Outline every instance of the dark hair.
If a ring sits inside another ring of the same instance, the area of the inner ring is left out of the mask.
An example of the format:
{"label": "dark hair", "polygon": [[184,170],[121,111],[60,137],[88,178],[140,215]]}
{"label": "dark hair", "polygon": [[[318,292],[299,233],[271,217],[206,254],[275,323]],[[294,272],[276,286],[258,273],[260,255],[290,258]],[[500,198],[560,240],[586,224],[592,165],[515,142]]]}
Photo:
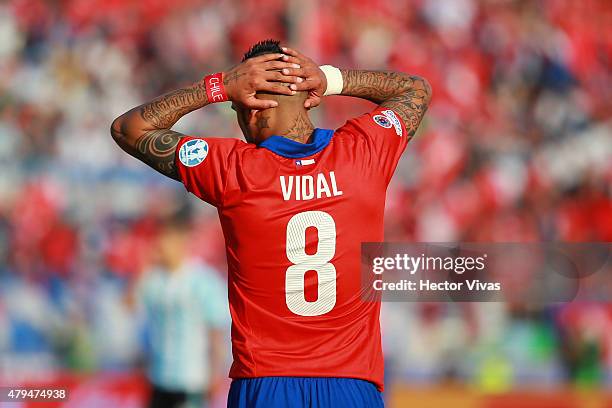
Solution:
{"label": "dark hair", "polygon": [[266,54],[277,53],[281,53],[283,52],[280,46],[280,41],[271,39],[267,39],[259,42],[254,45],[245,53],[243,57],[242,62],[254,57]]}

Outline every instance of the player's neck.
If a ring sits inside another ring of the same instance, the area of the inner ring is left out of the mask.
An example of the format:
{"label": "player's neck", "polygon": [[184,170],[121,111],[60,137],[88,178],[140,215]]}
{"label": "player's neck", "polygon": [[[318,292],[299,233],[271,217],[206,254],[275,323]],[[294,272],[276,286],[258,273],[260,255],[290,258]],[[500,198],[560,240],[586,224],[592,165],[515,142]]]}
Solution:
{"label": "player's neck", "polygon": [[269,125],[269,129],[262,129],[262,133],[266,138],[273,135],[281,136],[295,141],[301,143],[308,143],[314,130],[314,126],[305,110],[296,112],[284,112],[280,109],[270,116]]}

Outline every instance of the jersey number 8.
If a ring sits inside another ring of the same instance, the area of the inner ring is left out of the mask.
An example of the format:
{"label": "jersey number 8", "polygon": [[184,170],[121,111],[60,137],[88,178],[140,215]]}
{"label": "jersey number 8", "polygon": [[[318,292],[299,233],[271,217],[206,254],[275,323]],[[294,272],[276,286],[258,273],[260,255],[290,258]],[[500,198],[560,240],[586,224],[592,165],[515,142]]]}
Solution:
{"label": "jersey number 8", "polygon": [[[286,251],[287,257],[292,264],[286,271],[285,289],[286,303],[290,311],[297,315],[304,316],[317,316],[325,314],[332,310],[336,302],[336,269],[330,262],[335,253],[336,241],[336,229],[334,220],[328,213],[320,211],[306,211],[294,215],[287,224]],[[311,270],[317,272],[318,282],[318,297],[316,301],[310,302],[305,299],[304,281],[306,273]],[[316,253],[310,255],[305,252],[306,242],[306,231],[307,227],[315,227],[318,232],[318,241]]]}

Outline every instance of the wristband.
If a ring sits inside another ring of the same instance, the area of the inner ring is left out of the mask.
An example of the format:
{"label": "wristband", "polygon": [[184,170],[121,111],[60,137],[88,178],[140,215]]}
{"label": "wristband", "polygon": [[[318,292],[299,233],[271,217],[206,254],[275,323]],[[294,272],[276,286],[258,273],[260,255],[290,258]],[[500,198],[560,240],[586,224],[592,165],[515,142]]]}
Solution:
{"label": "wristband", "polygon": [[319,67],[325,75],[327,80],[327,88],[324,93],[324,96],[331,95],[336,95],[341,93],[343,89],[343,78],[340,70],[334,66],[328,65],[324,65]]}
{"label": "wristband", "polygon": [[204,78],[205,86],[206,91],[209,103],[226,102],[228,99],[223,83],[223,74],[220,72],[215,74],[209,75]]}

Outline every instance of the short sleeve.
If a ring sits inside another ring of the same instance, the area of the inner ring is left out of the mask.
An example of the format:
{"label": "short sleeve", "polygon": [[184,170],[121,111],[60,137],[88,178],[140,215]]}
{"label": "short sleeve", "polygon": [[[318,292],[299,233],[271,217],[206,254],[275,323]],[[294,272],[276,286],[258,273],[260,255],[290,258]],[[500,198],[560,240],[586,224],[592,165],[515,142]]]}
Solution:
{"label": "short sleeve", "polygon": [[180,179],[188,191],[205,201],[217,207],[222,206],[224,197],[224,192],[230,170],[231,157],[237,147],[245,142],[236,139],[191,137],[187,136],[181,139],[176,150],[175,163]]}
{"label": "short sleeve", "polygon": [[338,129],[336,132],[347,132],[353,137],[357,138],[365,142],[366,148],[370,156],[371,161],[375,166],[377,171],[381,172],[388,184],[393,174],[401,156],[407,146],[408,140],[406,129],[404,124],[397,114],[393,110],[383,107],[379,107],[373,111],[348,121],[345,125]]}

